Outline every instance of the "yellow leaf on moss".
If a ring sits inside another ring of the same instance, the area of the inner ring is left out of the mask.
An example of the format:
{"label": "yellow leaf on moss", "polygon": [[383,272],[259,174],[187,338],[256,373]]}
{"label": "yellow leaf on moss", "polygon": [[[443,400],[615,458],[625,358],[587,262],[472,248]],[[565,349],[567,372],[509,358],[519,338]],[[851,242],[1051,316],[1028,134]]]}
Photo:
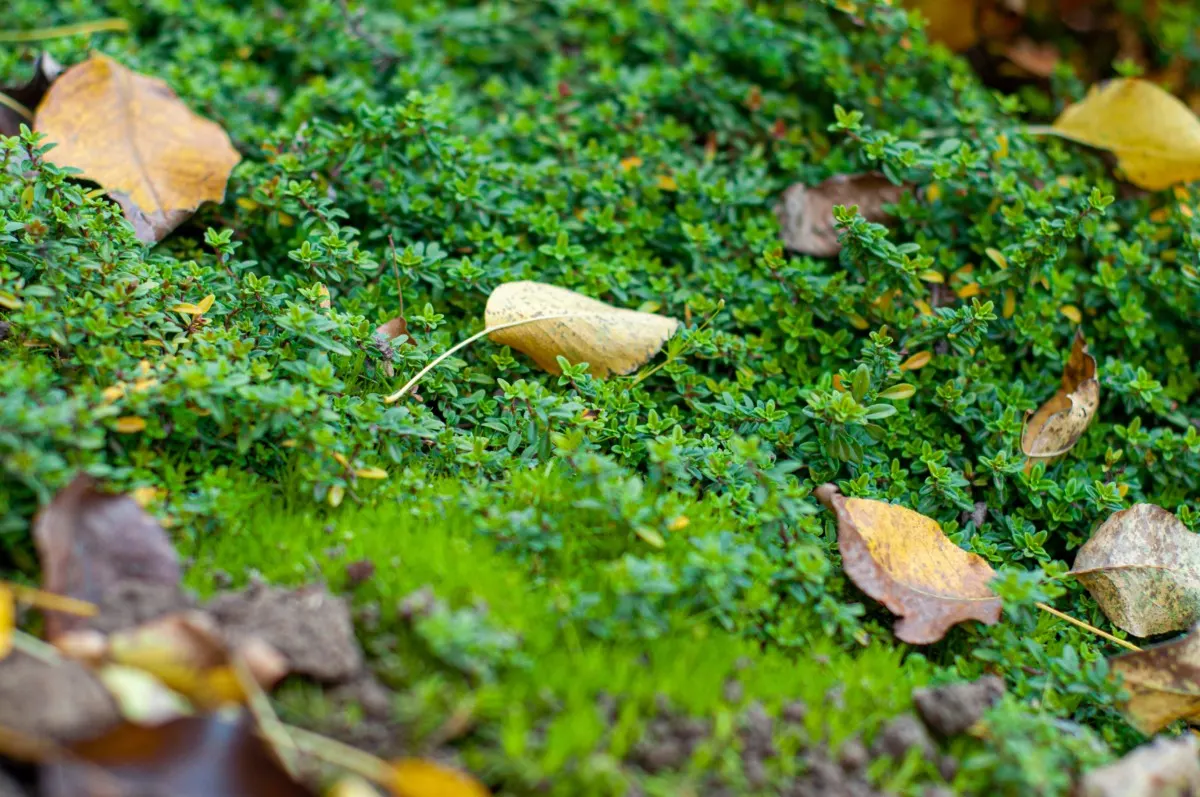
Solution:
{"label": "yellow leaf on moss", "polygon": [[621,160],[620,162],[621,170],[627,172],[643,165],[643,160],[637,156],[632,156]]}
{"label": "yellow leaf on moss", "polygon": [[907,8],[918,11],[927,22],[926,35],[931,41],[941,43],[954,52],[961,52],[974,46],[979,39],[979,31],[976,21],[978,12],[976,0],[904,0],[903,5]]}
{"label": "yellow leaf on moss", "polygon": [[678,189],[677,183],[674,177],[670,175],[660,175],[657,177],[656,184],[659,189],[666,191],[677,191]]}
{"label": "yellow leaf on moss", "polygon": [[145,430],[146,426],[146,421],[142,418],[135,416],[123,416],[115,421],[115,428],[117,432],[127,434],[137,433]]}
{"label": "yellow leaf on moss", "polygon": [[991,625],[999,620],[1003,603],[987,586],[996,573],[982,557],[959,548],[943,532],[936,521],[907,508],[878,501],[844,497],[833,484],[826,484],[816,490],[816,497],[838,517],[838,544],[845,572],[857,586],[900,618],[893,629],[900,640],[913,644],[928,644],[940,640],[953,624],[972,619]]}
{"label": "yellow leaf on moss", "polygon": [[1061,314],[1076,324],[1082,323],[1082,315],[1079,309],[1073,305],[1068,304],[1060,307],[1059,309]]}
{"label": "yellow leaf on moss", "polygon": [[101,184],[122,207],[140,239],[148,243],[158,242],[192,214],[202,202],[222,202],[229,174],[240,158],[222,127],[193,113],[162,80],[133,72],[108,56],[94,52],[90,58],[64,72],[51,86],[36,113],[35,128],[57,146],[45,156],[57,166],[79,168],[84,178]]}
{"label": "yellow leaf on moss", "polygon": [[389,785],[390,790],[395,797],[488,797],[490,793],[486,788],[473,778],[466,774],[434,762],[420,759],[401,759],[392,763],[392,781]]}
{"label": "yellow leaf on moss", "polygon": [[954,291],[959,298],[964,299],[980,295],[982,292],[981,286],[977,283],[969,283]]}
{"label": "yellow leaf on moss", "polygon": [[664,316],[619,308],[559,287],[531,281],[519,281],[500,285],[492,292],[485,309],[486,326],[494,329],[489,336],[494,343],[509,346],[530,356],[539,367],[551,373],[561,373],[556,357],[561,356],[573,364],[588,362],[592,376],[604,377],[611,373],[626,374],[635,370],[653,357],[678,329],[679,321]]}
{"label": "yellow leaf on moss", "polygon": [[11,652],[13,635],[15,628],[15,604],[13,594],[7,586],[0,584],[0,659],[4,658]]}
{"label": "yellow leaf on moss", "polygon": [[1159,190],[1175,184],[1200,180],[1200,120],[1185,104],[1168,92],[1150,82],[1134,78],[1124,78],[1109,81],[1092,87],[1085,99],[1066,108],[1054,123],[1052,130],[1065,138],[1112,152],[1117,156],[1119,166],[1131,183],[1146,189]]}
{"label": "yellow leaf on moss", "polygon": [[1134,726],[1149,736],[1182,718],[1192,722],[1200,720],[1200,678],[1196,675],[1200,670],[1200,634],[1194,627],[1188,634],[1177,639],[1136,652],[1116,656],[1109,659],[1112,673],[1123,677],[1123,686],[1130,696],[1123,709]]}
{"label": "yellow leaf on moss", "polygon": [[898,367],[903,371],[910,371],[917,370],[925,366],[932,360],[933,353],[927,350],[913,354]]}

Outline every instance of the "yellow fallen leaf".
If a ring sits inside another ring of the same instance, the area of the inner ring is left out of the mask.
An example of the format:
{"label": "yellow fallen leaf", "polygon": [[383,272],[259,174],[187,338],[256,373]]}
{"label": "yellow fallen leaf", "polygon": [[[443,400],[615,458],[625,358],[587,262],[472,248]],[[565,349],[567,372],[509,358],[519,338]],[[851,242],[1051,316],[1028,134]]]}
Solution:
{"label": "yellow fallen leaf", "polygon": [[57,166],[79,168],[84,178],[99,183],[121,206],[141,240],[150,244],[161,240],[206,201],[222,202],[228,177],[241,158],[220,126],[191,112],[162,80],[136,73],[103,54],[93,53],[89,59],[67,70],[51,86],[36,113],[35,128],[57,146],[45,156]]}
{"label": "yellow fallen leaf", "polygon": [[1073,305],[1068,304],[1060,307],[1059,309],[1061,314],[1076,324],[1082,323],[1082,315],[1079,309]]}
{"label": "yellow fallen leaf", "polygon": [[1061,386],[1054,396],[1031,415],[1027,414],[1021,440],[1022,451],[1028,458],[1027,471],[1036,460],[1051,460],[1069,451],[1076,443],[1092,420],[1099,403],[1099,384],[1096,378],[1096,361],[1089,353],[1081,330],[1077,330],[1070,356],[1064,370]]}
{"label": "yellow fallen leaf", "polygon": [[355,474],[360,478],[372,480],[380,480],[387,479],[388,475],[387,471],[377,467],[368,467],[356,470]]}
{"label": "yellow fallen leaf", "polygon": [[13,594],[7,586],[0,584],[0,659],[7,657],[12,649],[12,643],[15,626],[15,604]]}
{"label": "yellow fallen leaf", "polygon": [[918,277],[923,281],[931,283],[943,284],[945,281],[944,275],[935,270],[929,270],[922,272]]}
{"label": "yellow fallen leaf", "polygon": [[621,160],[620,162],[621,170],[627,172],[643,165],[643,160],[637,156],[632,156]]}
{"label": "yellow fallen leaf", "polygon": [[489,791],[482,785],[468,775],[428,760],[416,759],[401,759],[392,763],[392,781],[389,785],[390,791],[397,797],[488,797]]}
{"label": "yellow fallen leaf", "polygon": [[551,373],[561,373],[556,357],[562,356],[572,363],[588,362],[592,376],[630,373],[652,358],[678,329],[679,321],[660,315],[622,309],[562,288],[538,282],[519,281],[500,285],[492,292],[485,309],[486,326],[493,330],[489,336],[494,343],[509,346],[528,355],[543,369]]}
{"label": "yellow fallen leaf", "polygon": [[659,189],[666,191],[677,191],[678,189],[677,183],[674,177],[670,175],[660,175],[657,177],[656,184]]}
{"label": "yellow fallen leaf", "polygon": [[987,586],[996,573],[981,556],[959,549],[943,532],[936,521],[907,508],[878,501],[844,497],[832,483],[816,489],[816,497],[837,516],[839,549],[845,572],[859,588],[901,618],[893,628],[898,639],[911,644],[928,644],[940,640],[953,624],[974,619],[989,625],[998,622],[1003,602]]}
{"label": "yellow fallen leaf", "polygon": [[105,664],[95,671],[96,676],[112,696],[122,717],[133,724],[151,727],[194,713],[192,707],[184,696],[173,690],[149,672],[133,667],[116,664]]}
{"label": "yellow fallen leaf", "polygon": [[980,295],[982,292],[981,286],[977,283],[968,283],[955,291],[956,294],[959,298],[964,299]]}
{"label": "yellow fallen leaf", "polygon": [[115,421],[115,429],[120,433],[131,434],[143,431],[146,427],[146,421],[142,418],[135,416],[123,416]]}
{"label": "yellow fallen leaf", "polygon": [[1200,669],[1200,635],[1194,627],[1189,633],[1180,638],[1136,652],[1116,656],[1109,659],[1111,672],[1122,677],[1124,687],[1131,696],[1123,708],[1133,725],[1147,735],[1152,735],[1177,720],[1183,719],[1193,722],[1200,720],[1200,679],[1196,674]]}
{"label": "yellow fallen leaf", "polygon": [[976,0],[904,0],[903,5],[907,8],[918,11],[927,22],[926,35],[932,41],[943,44],[952,51],[961,52],[970,48],[979,40],[979,32],[976,20],[978,12]]}
{"label": "yellow fallen leaf", "polygon": [[926,365],[932,360],[933,352],[926,350],[914,354],[901,363],[899,367],[901,371],[911,371],[920,369]]}
{"label": "yellow fallen leaf", "polygon": [[1113,152],[1129,181],[1142,188],[1153,190],[1200,179],[1200,121],[1185,104],[1168,92],[1147,81],[1134,78],[1121,78],[1093,86],[1084,100],[1067,107],[1053,124],[1053,131],[1066,138]]}

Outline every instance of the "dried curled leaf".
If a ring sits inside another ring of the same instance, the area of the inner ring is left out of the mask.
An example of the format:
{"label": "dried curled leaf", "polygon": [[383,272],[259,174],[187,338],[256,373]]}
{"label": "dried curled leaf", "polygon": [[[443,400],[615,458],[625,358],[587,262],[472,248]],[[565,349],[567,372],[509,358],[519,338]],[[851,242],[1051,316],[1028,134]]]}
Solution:
{"label": "dried curled leaf", "polygon": [[1077,330],[1072,349],[1063,373],[1061,386],[1054,396],[1031,415],[1027,416],[1021,439],[1022,452],[1030,459],[1030,467],[1035,460],[1050,460],[1068,452],[1077,442],[1089,425],[1099,404],[1099,383],[1096,377],[1096,361],[1089,353],[1082,330]]}
{"label": "dried curled leaf", "polygon": [[1111,671],[1124,677],[1124,688],[1131,694],[1124,708],[1132,724],[1148,736],[1179,719],[1200,720],[1200,635],[1194,627],[1186,636],[1138,652],[1123,654],[1110,659]]}
{"label": "dried curled leaf", "polygon": [[882,603],[900,619],[893,628],[898,638],[912,644],[926,644],[939,641],[953,624],[973,619],[992,625],[999,620],[1002,602],[987,585],[996,573],[981,556],[962,550],[948,539],[935,521],[910,509],[878,501],[844,497],[833,484],[825,484],[816,491],[817,498],[838,516],[838,543],[845,572],[863,592]]}
{"label": "dried curled leaf", "polygon": [[1192,532],[1171,513],[1155,505],[1139,504],[1115,513],[1102,524],[1078,553],[1071,573],[1088,589],[1110,621],[1132,634],[1142,637],[1188,628],[1200,620],[1200,536]]}
{"label": "dried curled leaf", "polygon": [[781,228],[783,243],[789,250],[818,257],[831,257],[837,255],[842,249],[835,224],[833,209],[835,205],[857,206],[859,214],[868,221],[882,223],[890,218],[883,205],[897,201],[906,188],[890,183],[882,174],[866,173],[853,175],[836,175],[813,187],[795,184],[786,189],[775,209]]}
{"label": "dried curled leaf", "polygon": [[99,183],[122,207],[142,242],[153,243],[161,240],[206,201],[222,202],[228,177],[240,158],[222,127],[190,111],[162,80],[133,72],[107,56],[95,52],[89,59],[69,69],[53,83],[36,112],[35,127],[57,145],[47,156],[56,165],[81,169],[83,178]]}
{"label": "dried curled leaf", "polygon": [[592,376],[604,377],[611,373],[628,374],[652,358],[677,331],[679,324],[677,320],[655,314],[622,309],[559,287],[531,281],[518,281],[500,285],[492,293],[484,310],[487,328],[516,324],[508,328],[495,330],[488,335],[493,342],[511,347],[528,355],[544,370],[556,374],[562,372],[555,358],[562,356],[572,363],[588,362]]}
{"label": "dried curled leaf", "polygon": [[1051,128],[1059,135],[1092,146],[1113,152],[1129,181],[1142,188],[1154,190],[1200,179],[1200,121],[1185,104],[1169,93],[1150,82],[1134,78],[1112,80],[1092,87],[1085,99],[1066,108]]}

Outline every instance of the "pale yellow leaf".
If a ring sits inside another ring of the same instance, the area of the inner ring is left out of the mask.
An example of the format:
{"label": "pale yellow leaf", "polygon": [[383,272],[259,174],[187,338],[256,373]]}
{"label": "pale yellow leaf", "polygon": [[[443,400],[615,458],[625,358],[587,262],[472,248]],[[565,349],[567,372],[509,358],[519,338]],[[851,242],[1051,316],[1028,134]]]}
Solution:
{"label": "pale yellow leaf", "polygon": [[397,797],[488,797],[489,791],[477,781],[466,774],[428,760],[418,759],[401,759],[392,763],[392,780],[389,790]]}
{"label": "pale yellow leaf", "polygon": [[146,427],[146,421],[142,418],[135,416],[125,416],[118,419],[115,423],[115,430],[121,433],[131,434],[143,431]]}
{"label": "pale yellow leaf", "polygon": [[4,658],[11,652],[13,635],[15,628],[15,606],[13,594],[5,585],[0,584],[0,659]]}

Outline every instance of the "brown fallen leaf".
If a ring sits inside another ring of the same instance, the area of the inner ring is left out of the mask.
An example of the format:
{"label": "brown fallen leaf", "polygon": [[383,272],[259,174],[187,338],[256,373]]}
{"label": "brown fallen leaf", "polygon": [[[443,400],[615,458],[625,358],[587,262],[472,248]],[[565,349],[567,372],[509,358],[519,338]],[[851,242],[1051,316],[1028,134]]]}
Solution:
{"label": "brown fallen leaf", "polygon": [[1051,76],[1061,57],[1058,48],[1054,44],[1035,42],[1025,36],[1008,45],[1005,49],[1005,56],[1014,64],[1029,73],[1038,77],[1047,78]]}
{"label": "brown fallen leaf", "polygon": [[28,115],[3,102],[4,98],[0,98],[0,136],[14,136],[19,134],[21,123],[33,129],[33,112],[41,101],[49,87],[64,69],[49,53],[42,52],[35,61],[33,77],[23,86],[0,88],[0,93],[20,106]]}
{"label": "brown fallen leaf", "polygon": [[1071,572],[1090,592],[1111,622],[1132,634],[1143,637],[1189,628],[1200,620],[1200,536],[1190,530],[1170,512],[1152,504],[1138,504],[1110,516],[1080,549]]}
{"label": "brown fallen leaf", "polygon": [[1026,468],[1027,472],[1036,460],[1051,460],[1068,452],[1078,441],[1092,420],[1099,403],[1099,383],[1096,377],[1096,360],[1090,355],[1081,329],[1077,329],[1071,352],[1063,373],[1061,386],[1054,396],[1035,412],[1027,415],[1021,438],[1022,451],[1029,459]]}
{"label": "brown fallen leaf", "polygon": [[254,722],[245,711],[231,716],[220,714],[181,718],[152,728],[125,723],[96,739],[69,746],[69,756],[43,765],[39,779],[44,797],[123,797],[136,794],[158,794],[176,797],[312,797],[313,793],[290,778],[255,730]]}
{"label": "brown fallen leaf", "polygon": [[1191,734],[1172,739],[1160,737],[1138,747],[1118,760],[1085,773],[1079,783],[1078,797],[1162,797],[1200,794],[1200,739]]}
{"label": "brown fallen leaf", "polygon": [[50,87],[35,114],[35,128],[57,145],[46,157],[56,165],[81,169],[83,178],[99,183],[121,206],[141,240],[150,244],[161,240],[207,201],[222,202],[230,173],[241,158],[220,126],[193,113],[162,80],[136,73],[103,54],[93,53],[89,59],[67,70]]}
{"label": "brown fallen leaf", "polygon": [[547,284],[529,281],[517,281],[500,285],[490,294],[485,311],[485,324],[490,329],[512,324],[506,329],[494,329],[488,337],[497,344],[509,346],[530,356],[540,368],[555,374],[562,372],[555,358],[562,356],[574,364],[586,362],[592,375],[599,377],[630,373],[656,355],[666,341],[674,335],[680,325],[677,320],[660,315],[618,308],[575,292]]}
{"label": "brown fallen leaf", "polygon": [[393,342],[398,338],[403,337],[402,345],[409,345],[416,346],[416,342],[409,332],[406,317],[400,315],[378,326],[375,331],[375,335],[383,340],[383,344],[388,347],[384,350],[385,357],[382,367],[384,374],[389,378],[393,377],[395,373],[394,365],[392,361],[394,354],[392,347]]}
{"label": "brown fallen leaf", "polygon": [[1109,659],[1113,674],[1123,676],[1125,688],[1131,697],[1123,709],[1133,725],[1147,735],[1151,735],[1177,720],[1184,719],[1192,721],[1200,720],[1200,635],[1194,627],[1186,636],[1139,651],[1116,656]]}
{"label": "brown fallen leaf", "polygon": [[961,549],[948,539],[935,521],[910,509],[878,501],[844,497],[834,484],[826,484],[817,489],[816,497],[837,516],[839,549],[846,574],[866,594],[879,601],[901,619],[893,627],[898,638],[911,644],[927,644],[940,640],[952,625],[972,619],[991,625],[999,620],[1003,603],[987,586],[996,573],[982,557]]}
{"label": "brown fallen leaf", "polygon": [[836,175],[813,187],[797,183],[785,190],[774,211],[780,223],[783,242],[789,250],[818,257],[831,257],[837,255],[842,249],[833,215],[834,205],[857,206],[859,214],[870,222],[884,223],[891,217],[884,209],[884,205],[898,201],[906,187],[892,184],[886,177],[875,172],[851,175]]}
{"label": "brown fallen leaf", "polygon": [[1158,190],[1177,184],[1200,179],[1200,120],[1183,102],[1153,83],[1135,78],[1121,78],[1093,86],[1084,100],[1068,106],[1053,124],[1051,132],[1075,141],[1112,152],[1117,156],[1118,164],[1130,182],[1143,189]]}
{"label": "brown fallen leaf", "polygon": [[[125,582],[140,582],[178,591],[181,574],[176,552],[161,527],[128,496],[101,493],[91,477],[79,475],[35,517],[33,533],[42,566],[44,585],[47,591],[102,605],[107,593]],[[49,610],[46,614],[47,637],[52,640],[63,632],[88,626],[88,619]]]}

